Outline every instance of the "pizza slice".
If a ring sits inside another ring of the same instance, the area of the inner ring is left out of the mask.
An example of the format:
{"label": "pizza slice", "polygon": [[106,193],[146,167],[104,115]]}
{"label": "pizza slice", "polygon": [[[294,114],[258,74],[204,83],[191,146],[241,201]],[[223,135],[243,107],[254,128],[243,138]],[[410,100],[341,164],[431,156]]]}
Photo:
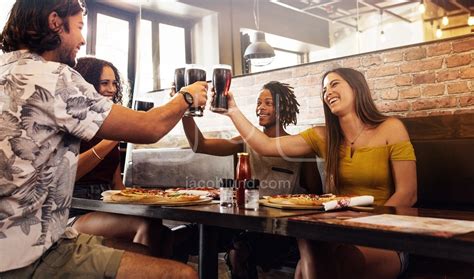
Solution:
{"label": "pizza slice", "polygon": [[267,201],[271,203],[283,205],[290,205],[313,206],[322,206],[326,202],[334,200],[338,200],[346,198],[346,197],[337,196],[333,194],[315,195],[317,194],[289,194],[285,195],[276,195],[268,197]]}

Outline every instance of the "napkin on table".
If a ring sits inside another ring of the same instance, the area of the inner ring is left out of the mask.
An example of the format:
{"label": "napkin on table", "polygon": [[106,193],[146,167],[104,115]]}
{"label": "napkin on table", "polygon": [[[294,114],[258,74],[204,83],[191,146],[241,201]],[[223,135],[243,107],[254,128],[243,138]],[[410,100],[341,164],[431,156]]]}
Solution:
{"label": "napkin on table", "polygon": [[327,211],[342,208],[354,206],[362,206],[369,205],[373,204],[374,200],[374,196],[365,195],[363,196],[358,196],[345,199],[329,201],[330,202],[323,203],[324,211]]}

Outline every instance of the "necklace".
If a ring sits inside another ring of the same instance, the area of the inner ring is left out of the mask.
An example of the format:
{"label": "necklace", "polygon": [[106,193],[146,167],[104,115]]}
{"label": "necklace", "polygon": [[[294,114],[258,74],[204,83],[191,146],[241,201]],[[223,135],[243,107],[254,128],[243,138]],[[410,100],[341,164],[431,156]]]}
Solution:
{"label": "necklace", "polygon": [[350,140],[346,137],[345,138],[350,142],[351,146],[354,145],[354,144],[361,135],[364,130],[365,130],[365,126],[362,126],[362,127],[359,133],[352,141]]}

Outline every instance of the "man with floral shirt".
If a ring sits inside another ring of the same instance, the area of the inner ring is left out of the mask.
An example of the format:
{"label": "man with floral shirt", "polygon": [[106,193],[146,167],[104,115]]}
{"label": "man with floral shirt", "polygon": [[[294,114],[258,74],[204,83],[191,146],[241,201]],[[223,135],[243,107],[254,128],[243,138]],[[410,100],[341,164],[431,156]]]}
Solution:
{"label": "man with floral shirt", "polygon": [[[88,277],[95,278],[108,277],[173,278],[196,278],[196,273],[192,268],[176,262],[155,258],[107,247],[102,238],[80,234],[66,230],[66,226],[77,165],[80,139],[89,140],[95,135],[102,138],[143,143],[155,142],[172,129],[190,105],[205,105],[207,86],[205,82],[199,82],[187,87],[163,106],[144,113],[138,112],[116,105],[101,95],[73,69],[77,52],[86,43],[81,32],[83,25],[83,14],[86,10],[82,0],[17,0],[12,9],[7,23],[0,36],[0,48],[6,53],[0,56],[0,278],[49,277]],[[190,97],[194,101],[189,104]]]}

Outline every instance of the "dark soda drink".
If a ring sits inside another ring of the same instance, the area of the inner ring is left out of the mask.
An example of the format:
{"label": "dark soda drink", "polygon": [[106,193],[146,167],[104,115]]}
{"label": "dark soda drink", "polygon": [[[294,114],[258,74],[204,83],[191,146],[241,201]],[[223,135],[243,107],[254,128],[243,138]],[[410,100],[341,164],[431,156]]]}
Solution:
{"label": "dark soda drink", "polygon": [[190,68],[186,70],[185,81],[186,86],[194,83],[197,81],[206,81],[206,71],[202,69],[194,68]]}
{"label": "dark soda drink", "polygon": [[227,93],[230,87],[232,77],[232,73],[230,65],[219,65],[214,67],[213,72],[213,85],[215,92],[214,97],[211,104],[211,111],[218,112],[227,112],[228,108],[227,97]]}
{"label": "dark soda drink", "polygon": [[184,85],[185,87],[185,68],[183,67],[184,68],[179,68],[175,69],[174,77],[175,89],[176,92],[179,92]]}
{"label": "dark soda drink", "polygon": [[[186,68],[185,73],[185,85],[187,86],[196,82],[197,81],[206,81],[206,72],[201,66],[197,65],[190,65]],[[203,108],[199,107],[189,107],[189,108],[185,114],[185,116],[196,116],[200,117],[203,116]]]}

